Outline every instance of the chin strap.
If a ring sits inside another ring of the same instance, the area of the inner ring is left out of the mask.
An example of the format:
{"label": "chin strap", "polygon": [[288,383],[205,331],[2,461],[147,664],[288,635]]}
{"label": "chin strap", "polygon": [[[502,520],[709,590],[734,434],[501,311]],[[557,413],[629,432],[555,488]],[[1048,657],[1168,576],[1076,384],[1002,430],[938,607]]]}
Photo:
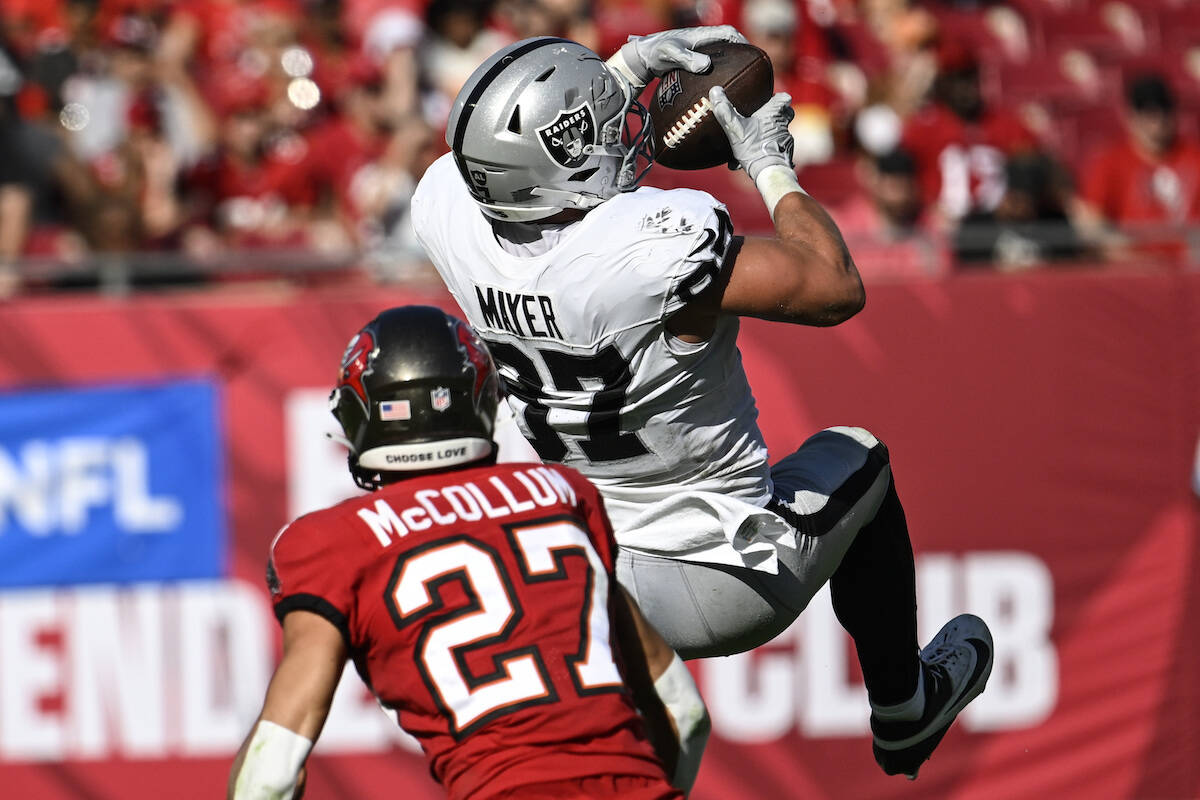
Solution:
{"label": "chin strap", "polygon": [[326,438],[344,446],[353,454],[356,454],[356,449],[352,443],[342,435],[327,432],[324,434]]}
{"label": "chin strap", "polygon": [[606,198],[544,187],[539,187],[531,190],[532,195],[546,199],[556,203],[555,213],[567,208],[591,209],[603,203]]}
{"label": "chin strap", "polygon": [[[507,222],[536,222],[556,214],[563,210],[563,207],[550,205],[533,207],[511,206],[481,203],[476,201],[485,214],[495,219]],[[531,193],[535,195],[539,192],[535,189]]]}

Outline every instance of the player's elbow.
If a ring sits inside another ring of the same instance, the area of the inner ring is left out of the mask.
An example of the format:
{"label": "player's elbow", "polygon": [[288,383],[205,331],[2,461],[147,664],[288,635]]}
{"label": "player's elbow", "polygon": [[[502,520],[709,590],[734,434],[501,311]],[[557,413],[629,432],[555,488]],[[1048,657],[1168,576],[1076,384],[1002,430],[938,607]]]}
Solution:
{"label": "player's elbow", "polygon": [[866,300],[864,287],[856,271],[815,282],[808,282],[792,293],[791,301],[781,309],[783,318],[788,321],[815,326],[833,326],[846,321],[863,309]]}
{"label": "player's elbow", "polygon": [[841,296],[834,307],[836,320],[833,324],[844,322],[857,314],[865,307],[866,299],[865,289],[857,272],[852,272],[845,281]]}

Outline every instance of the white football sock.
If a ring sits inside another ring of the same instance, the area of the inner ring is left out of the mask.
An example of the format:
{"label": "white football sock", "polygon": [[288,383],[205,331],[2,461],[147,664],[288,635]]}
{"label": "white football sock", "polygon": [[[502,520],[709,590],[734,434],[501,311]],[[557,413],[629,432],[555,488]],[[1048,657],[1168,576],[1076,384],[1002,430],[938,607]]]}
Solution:
{"label": "white football sock", "polygon": [[920,719],[924,712],[925,704],[924,675],[924,669],[920,667],[916,691],[912,697],[898,704],[882,706],[871,703],[872,711],[877,719],[884,722],[905,721],[912,721]]}

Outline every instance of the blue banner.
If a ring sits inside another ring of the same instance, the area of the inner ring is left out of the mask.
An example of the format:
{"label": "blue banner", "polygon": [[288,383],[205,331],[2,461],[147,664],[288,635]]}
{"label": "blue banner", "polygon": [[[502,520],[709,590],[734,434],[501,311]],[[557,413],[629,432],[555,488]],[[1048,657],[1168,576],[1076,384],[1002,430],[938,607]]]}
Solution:
{"label": "blue banner", "polygon": [[210,381],[190,380],[150,385],[25,391],[0,394],[0,587],[59,585],[96,582],[129,582],[218,577],[225,573],[226,535],[222,490],[221,445],[216,386]]}

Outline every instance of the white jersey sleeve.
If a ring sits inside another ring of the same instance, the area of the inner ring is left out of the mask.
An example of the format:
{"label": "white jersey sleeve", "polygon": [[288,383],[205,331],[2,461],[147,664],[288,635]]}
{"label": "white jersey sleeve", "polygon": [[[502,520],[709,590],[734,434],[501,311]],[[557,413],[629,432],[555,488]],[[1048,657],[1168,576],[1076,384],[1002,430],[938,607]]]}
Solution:
{"label": "white jersey sleeve", "polygon": [[594,284],[598,312],[604,315],[602,325],[610,330],[618,320],[629,327],[667,319],[711,285],[723,270],[734,231],[726,208],[705,192],[687,189],[669,190],[643,189],[633,194],[618,196],[601,207],[602,223],[593,227],[593,247],[609,258],[602,270],[603,280],[581,275],[580,280]]}
{"label": "white jersey sleeve", "polygon": [[[646,201],[656,200],[661,207],[642,217],[637,226],[644,242],[652,241],[657,237],[664,237],[663,248],[665,257],[656,265],[664,269],[659,278],[664,289],[659,319],[666,318],[700,295],[716,281],[724,270],[733,236],[732,222],[726,208],[706,192],[688,189],[647,192]],[[652,266],[648,271],[654,273],[659,271]]]}

